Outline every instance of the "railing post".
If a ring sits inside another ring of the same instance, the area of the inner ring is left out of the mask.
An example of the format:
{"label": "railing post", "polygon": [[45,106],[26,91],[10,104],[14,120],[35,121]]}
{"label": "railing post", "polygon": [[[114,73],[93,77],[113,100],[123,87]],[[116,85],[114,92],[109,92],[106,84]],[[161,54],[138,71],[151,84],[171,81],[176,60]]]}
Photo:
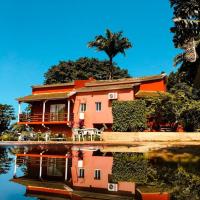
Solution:
{"label": "railing post", "polygon": [[69,123],[70,119],[70,100],[68,100],[68,107],[67,111],[68,109],[67,116],[67,120]]}
{"label": "railing post", "polygon": [[68,172],[68,156],[67,158],[68,154],[66,154],[65,165],[65,181],[67,181],[67,179],[68,177],[67,178]]}
{"label": "railing post", "polygon": [[18,177],[16,176],[17,170],[17,155],[15,158],[14,169],[13,178],[14,178]]}
{"label": "railing post", "polygon": [[18,122],[20,122],[20,118],[21,110],[21,102],[19,102],[18,107]]}
{"label": "railing post", "polygon": [[47,101],[45,101],[47,100],[43,101],[43,109],[42,118],[42,122],[46,121],[45,120],[45,112],[46,106],[45,106]]}
{"label": "railing post", "polygon": [[41,180],[42,176],[42,153],[40,153],[40,163],[39,168],[40,166],[39,171],[39,177]]}

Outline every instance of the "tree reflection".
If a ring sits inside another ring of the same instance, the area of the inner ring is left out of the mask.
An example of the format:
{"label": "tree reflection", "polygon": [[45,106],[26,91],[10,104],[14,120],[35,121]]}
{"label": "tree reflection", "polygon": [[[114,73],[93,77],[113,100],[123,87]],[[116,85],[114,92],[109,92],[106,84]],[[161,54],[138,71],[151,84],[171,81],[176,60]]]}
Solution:
{"label": "tree reflection", "polygon": [[10,159],[9,154],[6,148],[0,148],[0,174],[4,174],[8,173],[8,170],[9,172],[11,165],[12,160],[13,162],[13,158],[11,158]]}

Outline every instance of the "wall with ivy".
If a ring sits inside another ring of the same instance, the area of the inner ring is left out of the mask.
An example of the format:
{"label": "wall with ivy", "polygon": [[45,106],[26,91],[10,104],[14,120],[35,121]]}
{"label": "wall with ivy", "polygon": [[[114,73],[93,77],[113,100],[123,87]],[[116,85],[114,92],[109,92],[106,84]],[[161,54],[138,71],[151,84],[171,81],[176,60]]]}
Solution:
{"label": "wall with ivy", "polygon": [[147,124],[146,113],[146,105],[144,100],[136,100],[132,101],[113,101],[112,107],[113,121],[113,128],[112,126],[113,131],[121,132],[138,131],[142,131],[145,129],[146,129]]}

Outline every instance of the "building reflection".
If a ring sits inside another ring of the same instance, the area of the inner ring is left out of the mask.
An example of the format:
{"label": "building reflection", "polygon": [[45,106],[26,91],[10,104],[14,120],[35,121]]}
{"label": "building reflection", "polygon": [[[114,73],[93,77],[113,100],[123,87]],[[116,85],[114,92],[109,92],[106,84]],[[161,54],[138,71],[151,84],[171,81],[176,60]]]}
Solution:
{"label": "building reflection", "polygon": [[[133,199],[133,195],[135,192],[135,183],[131,182],[112,182],[113,155],[109,152],[102,152],[102,147],[76,146],[49,146],[45,148],[43,146],[31,147],[26,151],[17,153],[16,156],[14,171],[14,177],[13,181],[23,184],[27,187],[27,191],[26,195],[31,195],[35,194],[40,195],[46,195],[69,198],[70,199],[85,199],[89,198],[104,199],[110,197],[110,199]],[[23,177],[17,177],[17,170],[20,166],[25,172]]]}

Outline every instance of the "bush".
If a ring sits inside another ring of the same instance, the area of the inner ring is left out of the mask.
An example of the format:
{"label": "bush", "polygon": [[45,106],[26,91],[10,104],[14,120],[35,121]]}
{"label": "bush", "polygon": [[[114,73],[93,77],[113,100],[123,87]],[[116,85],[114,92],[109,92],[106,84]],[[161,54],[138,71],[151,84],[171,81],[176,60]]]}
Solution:
{"label": "bush", "polygon": [[181,117],[184,127],[185,130],[188,131],[192,132],[198,129],[200,129],[200,110],[197,108],[193,108],[191,109],[185,110],[182,114],[181,112]]}
{"label": "bush", "polygon": [[112,181],[116,182],[121,181],[126,181],[135,182],[141,184],[146,184],[148,183],[155,184],[157,179],[157,175],[156,171],[150,164],[143,154],[139,153],[115,153],[114,156],[114,160],[112,172]]}
{"label": "bush", "polygon": [[137,131],[141,131],[145,130],[147,126],[146,113],[146,106],[144,101],[142,100],[136,100],[132,101],[113,101],[112,107],[113,119],[113,128],[112,126],[113,131],[124,132]]}

